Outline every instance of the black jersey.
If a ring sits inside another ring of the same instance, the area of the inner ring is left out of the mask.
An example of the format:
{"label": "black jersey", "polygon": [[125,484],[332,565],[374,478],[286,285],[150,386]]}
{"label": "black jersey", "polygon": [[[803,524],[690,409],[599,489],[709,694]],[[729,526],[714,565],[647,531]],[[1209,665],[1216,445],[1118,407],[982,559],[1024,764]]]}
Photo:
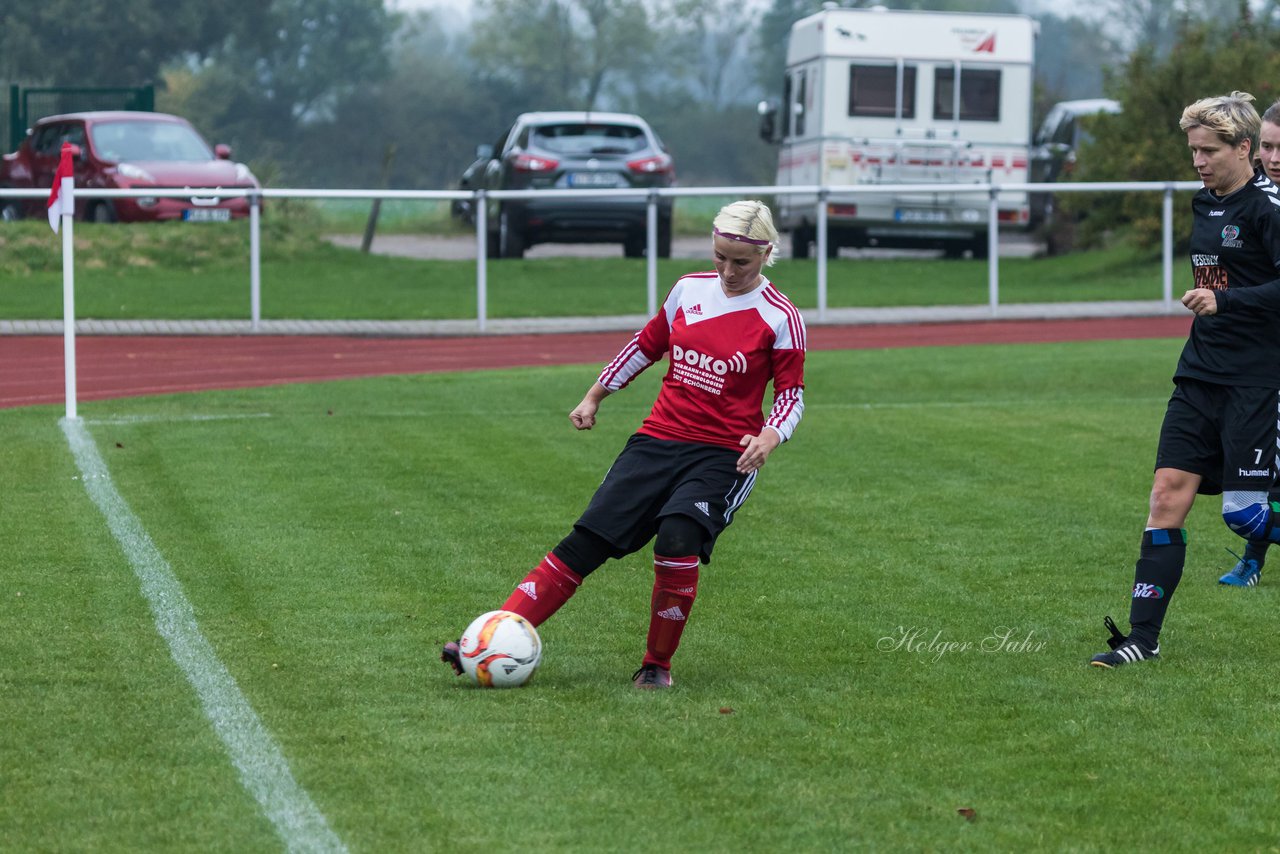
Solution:
{"label": "black jersey", "polygon": [[1178,363],[1175,378],[1187,377],[1224,385],[1280,388],[1280,189],[1260,170],[1248,184],[1222,198],[1203,187],[1192,199],[1193,221],[1190,248],[1195,287],[1216,290],[1217,314],[1196,317]]}

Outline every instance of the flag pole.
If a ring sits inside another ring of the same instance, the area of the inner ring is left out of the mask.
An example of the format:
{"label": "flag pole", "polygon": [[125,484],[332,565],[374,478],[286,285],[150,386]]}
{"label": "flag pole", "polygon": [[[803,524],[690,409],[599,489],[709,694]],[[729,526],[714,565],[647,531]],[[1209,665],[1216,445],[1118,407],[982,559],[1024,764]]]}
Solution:
{"label": "flag pole", "polygon": [[56,234],[61,230],[63,263],[64,327],[64,363],[66,398],[66,419],[77,418],[76,400],[75,316],[74,299],[74,252],[73,235],[74,205],[74,159],[79,153],[79,148],[72,143],[64,141],[61,149],[59,162],[50,189],[50,196],[47,204],[49,225]]}
{"label": "flag pole", "polygon": [[74,245],[73,241],[74,201],[74,177],[64,177],[61,181],[60,201],[61,205],[64,312],[64,350],[66,405],[66,419],[75,419],[77,414],[75,315],[74,284]]}

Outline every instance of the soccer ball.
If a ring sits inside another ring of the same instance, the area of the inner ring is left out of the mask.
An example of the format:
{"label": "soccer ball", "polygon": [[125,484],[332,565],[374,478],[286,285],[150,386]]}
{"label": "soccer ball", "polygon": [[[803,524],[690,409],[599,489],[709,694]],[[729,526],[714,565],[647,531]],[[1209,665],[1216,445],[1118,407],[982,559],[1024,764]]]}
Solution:
{"label": "soccer ball", "polygon": [[530,679],[538,667],[541,656],[541,641],[536,629],[528,620],[510,611],[496,610],[480,615],[466,628],[459,642],[461,664],[464,671],[475,683],[483,687],[505,688],[522,686]]}

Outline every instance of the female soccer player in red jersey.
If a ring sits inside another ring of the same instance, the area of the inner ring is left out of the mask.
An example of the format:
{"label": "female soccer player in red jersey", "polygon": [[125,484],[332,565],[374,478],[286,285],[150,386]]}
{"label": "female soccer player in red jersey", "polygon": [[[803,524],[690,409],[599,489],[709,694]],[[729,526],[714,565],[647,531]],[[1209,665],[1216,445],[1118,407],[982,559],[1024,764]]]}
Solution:
{"label": "female soccer player in red jersey", "polygon": [[[750,494],[758,472],[775,448],[790,438],[802,415],[806,328],[800,312],[761,272],[773,262],[778,236],[769,208],[759,201],[738,201],[723,207],[713,221],[714,271],[686,275],[675,283],[657,314],[623,347],[568,416],[576,430],[593,428],[601,402],[667,354],[668,368],[652,410],[626,444],[570,533],[522,580],[501,607],[540,625],[566,603],[586,577],[608,559],[632,554],[653,540],[655,578],[651,600],[651,617],[642,665],[631,678],[638,689],[671,687],[671,663],[696,596],[700,565],[709,562],[715,542]],[[460,672],[457,643],[446,643],[441,658]],[[770,382],[774,389],[772,407],[765,416],[762,399]]]}

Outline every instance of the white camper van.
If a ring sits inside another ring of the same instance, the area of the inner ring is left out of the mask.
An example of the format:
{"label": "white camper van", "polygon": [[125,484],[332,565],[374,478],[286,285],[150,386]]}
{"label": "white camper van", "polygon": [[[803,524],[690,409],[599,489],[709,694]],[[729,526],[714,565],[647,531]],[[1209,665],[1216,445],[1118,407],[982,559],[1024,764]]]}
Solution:
{"label": "white camper van", "polygon": [[[836,8],[832,5],[796,22],[790,32],[781,109],[762,104],[761,134],[779,144],[777,185],[815,186],[918,184],[1027,183],[1032,126],[1032,85],[1036,22],[1027,16]],[[917,191],[868,195],[841,189],[828,197],[828,254],[834,256],[840,246],[939,248],[956,257],[969,249],[977,256],[986,255],[989,194]],[[806,258],[815,239],[816,195],[779,195],[776,220],[780,228],[791,233],[793,257]],[[999,193],[999,222],[1025,228],[1030,221],[1027,193]]]}

